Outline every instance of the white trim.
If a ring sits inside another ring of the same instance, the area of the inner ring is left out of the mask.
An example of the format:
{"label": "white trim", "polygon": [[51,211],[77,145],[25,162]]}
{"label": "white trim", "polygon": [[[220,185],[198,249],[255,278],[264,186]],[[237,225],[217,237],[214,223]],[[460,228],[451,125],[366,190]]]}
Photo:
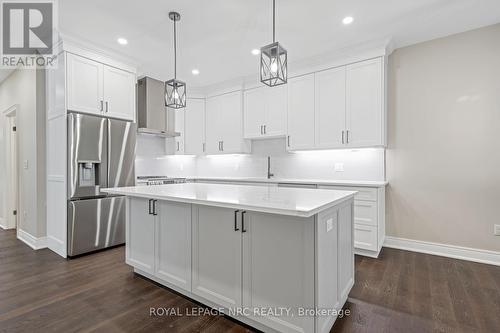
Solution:
{"label": "white trim", "polygon": [[374,251],[358,248],[355,247],[354,250],[354,254],[364,256],[373,258],[377,259],[379,255],[381,250],[379,249],[378,251]]}
{"label": "white trim", "polygon": [[500,252],[457,246],[453,245],[436,243],[402,238],[386,236],[384,247],[392,248],[417,252],[441,256],[458,259],[500,266]]}
{"label": "white trim", "polygon": [[0,228],[3,228],[1,229],[6,230],[15,229],[15,227],[10,227],[5,224],[5,219],[0,217]]}
{"label": "white trim", "polygon": [[46,237],[42,237],[38,238],[21,229],[17,229],[17,239],[21,240],[22,241],[33,249],[36,250],[42,249],[47,247],[47,239]]}
{"label": "white trim", "polygon": [[64,258],[66,258],[67,254],[66,247],[63,241],[56,238],[52,236],[47,236],[46,239],[46,243],[48,248]]}

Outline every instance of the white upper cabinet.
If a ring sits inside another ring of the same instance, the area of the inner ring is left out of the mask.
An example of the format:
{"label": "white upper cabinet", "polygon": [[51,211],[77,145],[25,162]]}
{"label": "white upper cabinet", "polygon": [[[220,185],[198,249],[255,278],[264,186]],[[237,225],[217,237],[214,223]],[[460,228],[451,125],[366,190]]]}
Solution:
{"label": "white upper cabinet", "polygon": [[103,69],[104,105],[105,116],[133,121],[135,117],[136,104],[135,99],[136,93],[135,89],[136,83],[136,79],[135,74],[109,66],[103,65]]}
{"label": "white upper cabinet", "polygon": [[175,143],[175,147],[174,148],[175,154],[184,154],[185,144],[185,118],[186,110],[188,109],[182,108],[178,109],[172,109],[172,111],[175,114],[174,131],[180,133],[180,135],[175,137],[174,139]]}
{"label": "white upper cabinet", "polygon": [[243,120],[242,95],[241,91],[238,91],[212,97],[206,99],[206,153],[211,154],[240,153],[248,152],[248,147],[243,138]]}
{"label": "white upper cabinet", "polygon": [[346,66],[346,142],[349,147],[358,147],[381,146],[385,144],[385,129],[384,96],[384,76],[382,58],[374,59]]}
{"label": "white upper cabinet", "polygon": [[286,85],[282,85],[266,89],[267,91],[267,105],[266,120],[264,124],[264,135],[267,137],[272,137],[285,136],[286,134],[287,121],[288,89]]}
{"label": "white upper cabinet", "polygon": [[135,74],[130,72],[106,65],[96,61],[67,52],[67,110],[134,121],[136,105],[135,100],[135,90],[136,78]]}
{"label": "white upper cabinet", "polygon": [[267,99],[265,86],[260,88],[248,90],[244,92],[244,130],[245,138],[249,139],[263,137],[263,125],[265,121],[266,117],[266,105]]}
{"label": "white upper cabinet", "polygon": [[284,136],[286,133],[287,95],[287,87],[284,85],[274,87],[261,87],[245,91],[244,96],[244,137],[248,139],[266,138]]}
{"label": "white upper cabinet", "polygon": [[206,98],[206,103],[205,124],[206,142],[205,149],[207,154],[216,154],[220,153],[221,134],[219,130],[219,106],[218,108],[219,100],[215,97],[210,98]]}
{"label": "white upper cabinet", "polygon": [[188,99],[186,108],[184,114],[184,127],[185,131],[184,136],[184,153],[189,154],[200,155],[204,153],[205,143],[205,99]]}
{"label": "white upper cabinet", "polygon": [[302,149],[307,149],[314,148],[315,140],[315,103],[314,99],[315,91],[315,83],[314,74],[310,74],[288,80],[288,127],[287,148],[291,150]]}
{"label": "white upper cabinet", "polygon": [[69,53],[67,55],[67,110],[101,115],[104,109],[103,88],[103,65],[98,62]]}
{"label": "white upper cabinet", "polygon": [[321,148],[342,148],[345,142],[346,116],[345,100],[346,82],[345,67],[340,67],[320,72],[315,74],[315,130],[315,137],[316,147]]}
{"label": "white upper cabinet", "polygon": [[288,133],[287,144],[288,150],[312,149],[351,148],[385,146],[385,97],[384,68],[383,57],[377,58],[327,70],[289,80],[288,101]]}

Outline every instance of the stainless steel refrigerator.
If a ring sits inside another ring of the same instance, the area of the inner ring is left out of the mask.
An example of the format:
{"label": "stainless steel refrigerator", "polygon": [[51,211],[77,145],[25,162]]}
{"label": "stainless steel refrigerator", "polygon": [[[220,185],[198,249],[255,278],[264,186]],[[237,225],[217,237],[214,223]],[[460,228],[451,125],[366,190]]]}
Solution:
{"label": "stainless steel refrigerator", "polygon": [[68,118],[68,208],[67,212],[68,216],[68,238],[67,252],[69,257],[125,243],[125,197],[108,195],[101,192],[101,188],[131,186],[135,185],[134,159],[135,161],[136,124],[129,122],[73,113],[69,113]]}

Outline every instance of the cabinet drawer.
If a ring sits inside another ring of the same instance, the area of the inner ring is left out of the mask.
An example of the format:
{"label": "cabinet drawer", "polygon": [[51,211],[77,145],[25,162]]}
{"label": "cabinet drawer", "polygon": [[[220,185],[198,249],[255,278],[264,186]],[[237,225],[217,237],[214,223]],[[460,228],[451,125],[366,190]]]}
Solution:
{"label": "cabinet drawer", "polygon": [[356,191],[358,192],[355,197],[356,200],[360,200],[377,201],[377,189],[375,188],[363,187],[352,187],[336,186],[332,189],[344,190],[349,191]]}
{"label": "cabinet drawer", "polygon": [[354,247],[356,248],[374,251],[377,251],[378,246],[377,241],[377,228],[373,226],[364,225],[355,223],[354,228]]}
{"label": "cabinet drawer", "polygon": [[355,223],[374,226],[378,226],[377,217],[377,203],[372,201],[355,200],[354,205],[354,215]]}

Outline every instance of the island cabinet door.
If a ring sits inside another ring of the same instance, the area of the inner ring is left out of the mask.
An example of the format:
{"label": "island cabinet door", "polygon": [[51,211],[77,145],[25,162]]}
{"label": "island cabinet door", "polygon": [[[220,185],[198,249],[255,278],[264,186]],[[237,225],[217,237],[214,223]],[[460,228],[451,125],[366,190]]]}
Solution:
{"label": "island cabinet door", "polygon": [[209,206],[193,205],[193,239],[193,266],[192,293],[202,297],[218,305],[228,308],[241,307],[241,234],[238,215],[235,210]]}
{"label": "island cabinet door", "polygon": [[339,283],[339,291],[341,303],[342,304],[347,300],[348,294],[354,283],[354,247],[353,208],[353,202],[349,200],[349,202],[340,207],[338,213],[338,220],[339,228],[338,233],[339,273],[338,277]]}
{"label": "island cabinet door", "polygon": [[147,273],[154,274],[154,268],[155,248],[154,243],[155,239],[155,215],[153,215],[153,201],[141,198],[130,198],[128,202],[128,209],[126,231],[126,263]]}
{"label": "island cabinet door", "polygon": [[[242,227],[243,249],[243,307],[252,309],[253,319],[280,332],[314,332],[314,316],[302,316],[299,308],[312,310],[314,305],[314,217],[302,218],[271,214],[248,212],[243,215]],[[260,309],[271,309],[276,312],[267,316],[263,313],[259,313]]]}
{"label": "island cabinet door", "polygon": [[156,245],[156,249],[155,276],[184,290],[191,291],[191,206],[190,204],[167,201],[157,201],[157,206],[156,237],[155,241]]}

